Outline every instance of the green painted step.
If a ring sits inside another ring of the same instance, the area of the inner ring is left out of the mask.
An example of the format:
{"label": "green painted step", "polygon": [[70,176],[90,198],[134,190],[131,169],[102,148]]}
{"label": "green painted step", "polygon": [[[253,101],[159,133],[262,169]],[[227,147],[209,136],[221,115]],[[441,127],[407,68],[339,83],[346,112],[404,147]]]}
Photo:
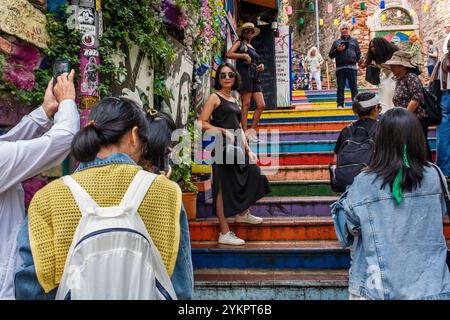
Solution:
{"label": "green painted step", "polygon": [[299,196],[303,195],[308,196],[337,196],[340,194],[331,190],[331,186],[329,181],[325,180],[320,180],[310,181],[307,180],[303,181],[274,181],[270,182],[272,193],[266,196],[272,197],[283,196]]}
{"label": "green painted step", "polygon": [[220,269],[198,269],[194,270],[194,300],[307,300],[348,300],[348,269],[322,270],[300,269],[296,270],[276,269]]}

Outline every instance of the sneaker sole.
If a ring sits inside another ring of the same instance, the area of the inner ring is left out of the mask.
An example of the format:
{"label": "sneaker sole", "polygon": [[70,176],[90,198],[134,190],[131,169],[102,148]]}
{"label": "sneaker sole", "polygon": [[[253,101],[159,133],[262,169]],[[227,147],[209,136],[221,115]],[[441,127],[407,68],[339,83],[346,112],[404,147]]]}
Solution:
{"label": "sneaker sole", "polygon": [[218,244],[232,246],[240,246],[245,245],[245,242],[241,244],[234,244],[219,242],[218,240]]}

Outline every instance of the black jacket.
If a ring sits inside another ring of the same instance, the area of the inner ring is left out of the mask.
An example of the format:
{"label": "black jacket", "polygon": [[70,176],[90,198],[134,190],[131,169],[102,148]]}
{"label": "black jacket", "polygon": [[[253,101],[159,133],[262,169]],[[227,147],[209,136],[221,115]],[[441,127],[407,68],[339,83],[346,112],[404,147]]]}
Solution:
{"label": "black jacket", "polygon": [[[338,67],[348,65],[355,65],[359,61],[361,57],[361,53],[360,48],[358,42],[355,38],[349,37],[346,39],[342,37],[334,42],[329,53],[329,57],[336,60],[336,66]],[[337,49],[338,45],[343,41],[348,41],[349,43],[348,48],[340,53]]]}

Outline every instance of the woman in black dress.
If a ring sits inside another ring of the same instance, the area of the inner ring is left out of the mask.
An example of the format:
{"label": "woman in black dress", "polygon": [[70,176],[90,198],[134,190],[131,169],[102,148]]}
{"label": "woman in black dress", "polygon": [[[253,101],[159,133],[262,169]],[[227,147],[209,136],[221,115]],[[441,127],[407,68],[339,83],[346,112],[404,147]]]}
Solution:
{"label": "woman in black dress", "polygon": [[[242,78],[242,82],[238,90],[241,96],[242,102],[241,121],[242,127],[250,140],[256,140],[257,138],[256,131],[257,125],[265,107],[265,102],[258,74],[259,73],[264,71],[264,65],[259,63],[260,57],[253,46],[251,44],[252,39],[260,33],[260,29],[255,27],[253,23],[248,22],[244,24],[237,30],[240,38],[230,49],[225,56],[231,59],[235,59],[237,69]],[[247,115],[250,108],[252,96],[255,101],[256,106],[251,127],[254,130],[247,131]]]}
{"label": "woman in black dress", "polygon": [[261,173],[260,168],[256,165],[257,157],[250,149],[241,126],[241,112],[236,100],[230,93],[238,88],[240,80],[240,76],[235,67],[230,64],[226,63],[220,66],[216,74],[215,87],[216,91],[210,95],[205,104],[199,119],[203,131],[207,131],[215,136],[215,149],[213,153],[213,210],[219,219],[221,231],[218,242],[222,244],[235,245],[244,245],[245,241],[237,237],[229,228],[227,217],[236,216],[236,222],[258,224],[262,222],[262,218],[254,216],[249,212],[249,207],[271,191],[268,180],[265,175]]}

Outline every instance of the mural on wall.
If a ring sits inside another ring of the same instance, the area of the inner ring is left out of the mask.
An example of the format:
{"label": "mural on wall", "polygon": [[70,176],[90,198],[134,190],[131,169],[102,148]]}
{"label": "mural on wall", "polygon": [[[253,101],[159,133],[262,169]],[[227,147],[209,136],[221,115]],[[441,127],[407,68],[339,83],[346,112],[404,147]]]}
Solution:
{"label": "mural on wall", "polygon": [[206,65],[202,65],[200,68],[194,71],[195,77],[195,83],[193,86],[193,92],[192,96],[193,100],[193,105],[196,111],[197,116],[199,116],[202,110],[204,104],[209,95],[211,87],[211,69]]}
{"label": "mural on wall", "polygon": [[409,39],[410,36],[416,32],[411,30],[410,30],[408,31],[378,31],[375,33],[376,37],[383,37],[387,40],[394,43],[401,49],[405,50],[409,50],[411,43]]}
{"label": "mural on wall", "polygon": [[174,45],[176,53],[176,60],[167,64],[165,85],[167,90],[170,94],[164,98],[163,104],[161,110],[170,114],[178,128],[182,128],[186,127],[188,119],[190,102],[192,76],[193,72],[193,63],[184,46],[171,37],[170,42]]}
{"label": "mural on wall", "polygon": [[134,44],[129,45],[126,41],[122,41],[113,57],[115,65],[126,69],[126,74],[122,74],[119,76],[120,84],[112,88],[112,94],[120,96],[124,96],[135,101],[140,105],[153,106],[153,73],[151,69],[149,59],[140,51],[138,46]]}
{"label": "mural on wall", "polygon": [[277,106],[289,106],[291,98],[290,79],[291,59],[290,54],[291,50],[290,41],[290,26],[282,26],[278,28],[280,32],[279,34],[280,36],[275,38],[275,52],[276,74],[277,96]]}
{"label": "mural on wall", "polygon": [[39,48],[46,48],[49,37],[45,27],[46,21],[45,15],[26,0],[0,0],[0,30],[6,33],[13,35],[38,47]]}

